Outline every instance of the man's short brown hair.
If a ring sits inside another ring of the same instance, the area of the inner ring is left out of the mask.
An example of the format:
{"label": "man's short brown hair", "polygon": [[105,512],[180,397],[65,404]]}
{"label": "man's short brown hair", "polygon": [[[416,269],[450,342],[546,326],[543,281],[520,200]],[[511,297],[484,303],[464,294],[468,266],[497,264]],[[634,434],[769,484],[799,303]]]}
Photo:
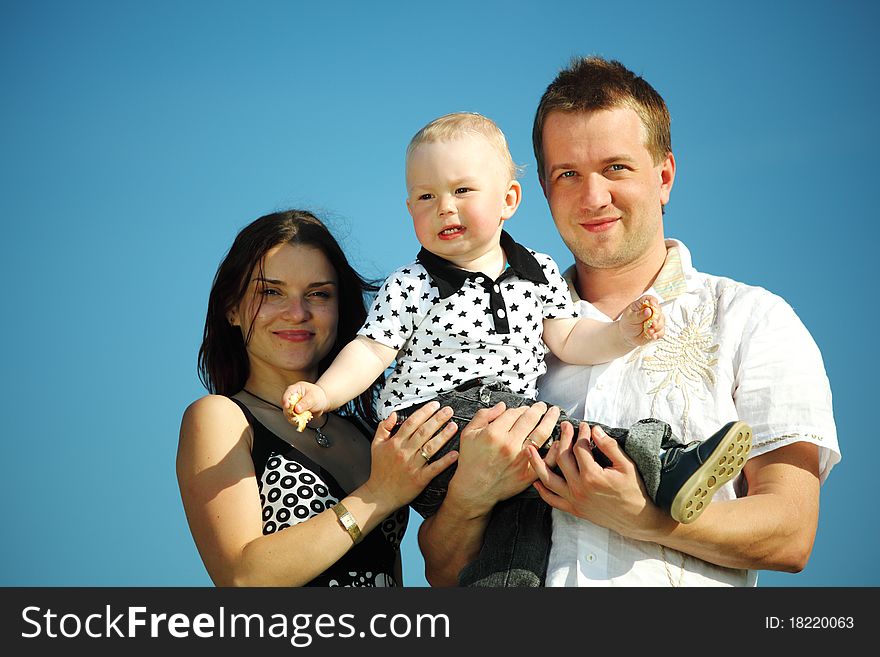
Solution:
{"label": "man's short brown hair", "polygon": [[591,112],[626,107],[633,109],[639,116],[646,132],[645,145],[652,157],[655,164],[659,164],[671,151],[670,116],[664,100],[651,85],[615,60],[607,60],[597,56],[573,59],[568,68],[562,70],[547,88],[540,101],[533,124],[533,144],[540,181],[544,180],[543,128],[547,117],[551,112]]}

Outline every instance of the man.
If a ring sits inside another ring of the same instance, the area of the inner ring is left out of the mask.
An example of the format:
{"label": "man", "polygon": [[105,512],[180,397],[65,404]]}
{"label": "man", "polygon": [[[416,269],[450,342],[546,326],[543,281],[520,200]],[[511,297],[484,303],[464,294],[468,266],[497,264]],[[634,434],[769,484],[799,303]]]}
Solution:
{"label": "man", "polygon": [[[753,449],[741,475],[719,489],[705,512],[692,524],[677,524],[650,501],[631,461],[596,427],[573,438],[569,429],[547,457],[561,472],[556,475],[527,442],[540,442],[550,419],[539,420],[545,407],[487,412],[462,435],[461,457],[444,505],[419,531],[428,580],[435,585],[454,585],[462,568],[478,556],[493,504],[519,491],[535,474],[528,470],[527,459],[541,480],[535,486],[552,508],[552,544],[546,580],[547,586],[664,585],[754,585],[760,569],[798,572],[804,568],[811,552],[818,521],[819,486],[840,458],[829,389],[819,349],[786,302],[765,290],[695,271],[685,245],[665,238],[663,221],[676,173],[665,103],[650,85],[618,63],[593,57],[575,61],[548,86],[536,114],[533,135],[539,178],[556,225],[576,263],[565,275],[580,315],[611,321],[633,300],[646,293],[660,297],[668,320],[665,339],[607,364],[586,367],[550,362],[540,396],[558,404],[570,415],[614,426],[627,426],[642,416],[665,419],[686,443],[728,420],[743,419],[753,427]],[[591,454],[591,440],[614,465],[601,469]]]}

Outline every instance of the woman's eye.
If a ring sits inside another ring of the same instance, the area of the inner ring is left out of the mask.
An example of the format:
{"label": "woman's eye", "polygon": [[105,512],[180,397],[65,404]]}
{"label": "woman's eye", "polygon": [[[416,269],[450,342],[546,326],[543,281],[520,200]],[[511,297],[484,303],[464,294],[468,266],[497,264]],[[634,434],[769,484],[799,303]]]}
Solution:
{"label": "woman's eye", "polygon": [[260,293],[264,296],[275,296],[280,294],[281,293],[277,290],[272,288],[263,288]]}

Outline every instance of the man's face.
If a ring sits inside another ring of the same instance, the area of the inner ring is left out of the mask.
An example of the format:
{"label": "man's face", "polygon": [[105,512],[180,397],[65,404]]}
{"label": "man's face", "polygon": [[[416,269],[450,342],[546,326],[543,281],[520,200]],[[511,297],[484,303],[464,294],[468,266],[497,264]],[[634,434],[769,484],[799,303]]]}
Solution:
{"label": "man's face", "polygon": [[547,116],[543,130],[543,145],[545,168],[542,186],[560,235],[577,260],[590,267],[601,269],[624,268],[663,243],[662,206],[668,201],[674,177],[675,165],[671,153],[657,166],[645,145],[645,130],[637,114],[627,106],[589,113],[554,111]]}

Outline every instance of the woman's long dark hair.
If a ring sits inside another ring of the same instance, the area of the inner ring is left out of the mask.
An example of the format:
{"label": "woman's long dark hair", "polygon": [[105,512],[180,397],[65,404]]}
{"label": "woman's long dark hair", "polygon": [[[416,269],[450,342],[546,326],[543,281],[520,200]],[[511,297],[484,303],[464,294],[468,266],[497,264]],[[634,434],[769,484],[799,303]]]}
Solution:
{"label": "woman's long dark hair", "polygon": [[[323,223],[309,211],[289,210],[262,216],[240,231],[216,272],[209,297],[207,314],[202,343],[198,355],[199,378],[210,393],[230,396],[242,390],[249,376],[249,363],[240,327],[229,325],[228,312],[237,307],[246,293],[255,268],[261,274],[264,257],[273,247],[285,243],[316,248],[327,257],[338,277],[339,313],[336,339],[331,350],[318,366],[319,374],[324,372],[341,349],[354,337],[366,318],[365,294],[377,291],[376,285],[364,279],[352,268],[338,243]],[[373,401],[382,376],[370,388],[340,410],[344,414],[357,415],[373,425],[377,422]]]}

